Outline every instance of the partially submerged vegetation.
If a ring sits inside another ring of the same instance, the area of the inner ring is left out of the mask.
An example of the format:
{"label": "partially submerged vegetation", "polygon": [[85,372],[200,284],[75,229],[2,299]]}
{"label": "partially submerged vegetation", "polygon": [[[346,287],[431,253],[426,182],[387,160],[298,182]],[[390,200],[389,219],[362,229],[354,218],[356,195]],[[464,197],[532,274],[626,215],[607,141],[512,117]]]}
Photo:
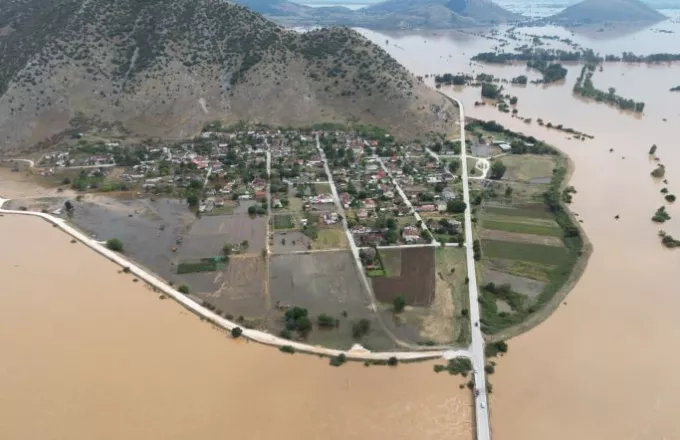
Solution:
{"label": "partially submerged vegetation", "polygon": [[671,235],[668,235],[665,231],[661,230],[660,230],[658,234],[661,237],[661,241],[664,246],[668,248],[675,248],[680,247],[680,240],[678,240],[674,239]]}
{"label": "partially submerged vegetation", "polygon": [[659,178],[663,178],[665,174],[665,166],[661,164],[660,164],[650,173],[652,177]]}
{"label": "partially submerged vegetation", "polygon": [[606,102],[619,108],[619,109],[632,111],[640,114],[644,111],[645,103],[622,97],[616,94],[616,88],[610,87],[607,92],[597,89],[593,84],[592,79],[595,69],[595,64],[587,64],[582,70],[573,89],[574,93],[586,98],[590,98],[600,102]]}
{"label": "partially submerged vegetation", "polygon": [[527,67],[532,68],[541,72],[543,76],[542,80],[537,82],[545,83],[546,84],[556,82],[565,79],[568,71],[561,64],[557,63],[550,63],[546,61],[540,60],[536,60],[534,61],[530,61],[527,63]]}
{"label": "partially submerged vegetation", "polygon": [[651,220],[657,223],[663,223],[671,219],[670,215],[667,212],[665,206],[661,206],[661,207],[657,209],[657,210]]}

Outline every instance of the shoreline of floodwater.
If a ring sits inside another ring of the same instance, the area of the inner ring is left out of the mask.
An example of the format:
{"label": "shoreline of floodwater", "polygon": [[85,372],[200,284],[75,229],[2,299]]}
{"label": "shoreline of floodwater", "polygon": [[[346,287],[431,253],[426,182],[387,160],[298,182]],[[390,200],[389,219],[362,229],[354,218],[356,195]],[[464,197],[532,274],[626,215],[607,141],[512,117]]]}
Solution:
{"label": "shoreline of floodwater", "polygon": [[2,209],[2,206],[9,200],[0,198],[0,215],[27,215],[41,218],[87,246],[102,256],[122,267],[125,272],[136,276],[148,284],[157,292],[159,291],[169,296],[189,311],[217,326],[229,332],[236,328],[241,328],[241,337],[269,346],[280,347],[291,347],[296,352],[332,357],[344,356],[347,360],[366,361],[389,361],[392,357],[401,362],[407,362],[431,360],[445,357],[469,357],[467,350],[445,350],[401,352],[397,351],[389,352],[372,352],[361,349],[338,350],[287,340],[271,334],[257,330],[243,328],[237,324],[209,310],[176,290],[168,284],[143,268],[119,254],[108,249],[98,242],[89,238],[64,220],[44,213],[25,211],[14,211]]}

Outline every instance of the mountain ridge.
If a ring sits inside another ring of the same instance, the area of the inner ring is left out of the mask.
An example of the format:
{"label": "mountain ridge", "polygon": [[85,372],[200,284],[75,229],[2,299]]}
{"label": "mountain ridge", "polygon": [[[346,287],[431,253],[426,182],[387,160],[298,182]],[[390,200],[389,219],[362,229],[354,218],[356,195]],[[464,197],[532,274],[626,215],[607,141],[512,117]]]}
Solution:
{"label": "mountain ridge", "polygon": [[342,122],[355,121],[382,126],[399,135],[411,137],[434,131],[448,131],[457,111],[442,97],[416,79],[385,52],[349,28],[322,29],[302,34],[284,29],[241,6],[209,0],[145,0],[0,0],[0,93],[0,148],[22,148],[78,129],[84,120],[103,125],[116,124],[139,136],[176,137],[193,136],[208,121],[235,122],[239,120],[285,125],[306,125],[317,122]]}

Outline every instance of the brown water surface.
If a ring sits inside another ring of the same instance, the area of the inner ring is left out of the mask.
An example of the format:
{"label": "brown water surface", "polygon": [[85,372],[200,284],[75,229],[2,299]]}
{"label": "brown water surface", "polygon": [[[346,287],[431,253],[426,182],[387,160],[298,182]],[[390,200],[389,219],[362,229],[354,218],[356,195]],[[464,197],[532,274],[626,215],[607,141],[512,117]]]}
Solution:
{"label": "brown water surface", "polygon": [[72,244],[69,237],[40,219],[6,215],[0,218],[0,261],[2,284],[0,298],[0,440],[68,439],[72,440],[241,438],[246,439],[471,439],[471,412],[469,391],[459,389],[460,378],[433,373],[431,363],[368,368],[354,362],[334,369],[327,360],[309,356],[284,354],[273,348],[234,340],[190,314],[171,300],[159,300],[159,296],[80,243]]}
{"label": "brown water surface", "polygon": [[[537,328],[509,342],[510,353],[498,363],[497,373],[490,378],[495,387],[491,405],[494,440],[585,440],[680,439],[680,355],[675,348],[680,340],[680,290],[677,286],[680,252],[663,248],[656,233],[661,228],[680,239],[680,209],[677,204],[667,206],[672,220],[660,227],[649,220],[657,208],[665,203],[660,190],[665,185],[673,193],[680,194],[680,151],[678,144],[680,120],[680,94],[668,92],[670,87],[680,84],[680,64],[647,66],[606,63],[603,72],[595,72],[594,83],[599,88],[615,87],[619,95],[647,102],[644,116],[634,116],[605,105],[574,98],[571,91],[581,66],[571,65],[564,85],[507,87],[508,93],[519,97],[519,115],[534,119],[530,126],[491,107],[473,107],[480,98],[479,88],[448,89],[444,91],[463,100],[468,116],[498,121],[509,128],[544,139],[569,154],[576,166],[571,182],[578,191],[572,205],[595,249],[585,274],[557,312]],[[495,42],[465,35],[462,42],[446,35],[415,36],[411,34],[371,37],[416,74],[452,72],[492,73],[508,79],[527,71],[524,66],[501,67],[470,65],[468,58],[474,53],[491,49]],[[621,40],[607,39],[582,44],[602,53],[616,53],[625,50],[643,52],[679,51],[679,36],[644,31]],[[538,117],[594,135],[596,139],[587,141],[569,140],[566,134],[536,125]],[[656,181],[649,175],[656,163],[646,154],[653,143],[658,145],[657,155],[667,167],[668,186]],[[658,26],[678,30],[678,23]],[[675,50],[668,50],[668,41],[675,42]],[[537,78],[536,72],[529,72],[530,78]]]}

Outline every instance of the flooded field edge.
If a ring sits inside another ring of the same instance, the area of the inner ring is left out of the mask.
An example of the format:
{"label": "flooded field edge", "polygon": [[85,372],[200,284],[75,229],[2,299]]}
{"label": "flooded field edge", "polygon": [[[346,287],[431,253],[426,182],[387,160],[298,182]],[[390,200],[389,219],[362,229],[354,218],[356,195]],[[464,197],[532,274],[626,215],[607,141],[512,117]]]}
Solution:
{"label": "flooded field edge", "polygon": [[261,331],[241,328],[238,324],[220,316],[207,309],[200,304],[182,294],[147,270],[138,266],[136,262],[130,261],[121,255],[107,249],[99,243],[89,238],[71,225],[62,220],[43,213],[3,210],[0,206],[0,211],[5,215],[20,215],[37,217],[46,221],[110,261],[122,267],[124,272],[137,276],[146,283],[156,292],[160,291],[168,295],[186,309],[212,324],[228,331],[239,327],[242,332],[240,336],[265,345],[279,347],[288,346],[302,353],[326,356],[335,356],[344,355],[347,359],[363,361],[380,360],[386,361],[393,356],[400,361],[422,361],[440,358],[444,350],[435,351],[403,352],[370,352],[363,350],[339,350],[310,345],[281,338]]}
{"label": "flooded field edge", "polygon": [[[234,340],[217,327],[206,324],[172,302],[160,301],[144,283],[132,283],[104,259],[91,258],[91,251],[50,227],[49,223],[32,215],[21,221],[18,215],[2,214],[0,233],[4,246],[0,256],[7,268],[5,280],[7,288],[1,298],[0,344],[7,356],[0,371],[0,382],[4,391],[0,403],[8,421],[0,426],[0,437],[7,439],[61,437],[82,440],[98,437],[102,440],[164,438],[186,439],[228,432],[250,438],[297,438],[360,439],[378,437],[389,430],[391,439],[472,439],[471,394],[455,376],[434,373],[430,362],[394,367],[367,367],[353,361],[338,368],[329,366],[327,359],[283,354],[240,338]],[[29,236],[45,246],[38,256],[24,243]],[[176,405],[177,399],[193,403],[188,406]],[[75,277],[80,278],[78,290],[73,288]],[[39,266],[42,277],[31,276]],[[270,423],[261,424],[262,416]]]}

